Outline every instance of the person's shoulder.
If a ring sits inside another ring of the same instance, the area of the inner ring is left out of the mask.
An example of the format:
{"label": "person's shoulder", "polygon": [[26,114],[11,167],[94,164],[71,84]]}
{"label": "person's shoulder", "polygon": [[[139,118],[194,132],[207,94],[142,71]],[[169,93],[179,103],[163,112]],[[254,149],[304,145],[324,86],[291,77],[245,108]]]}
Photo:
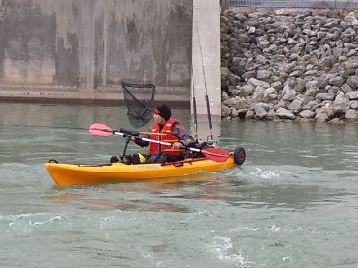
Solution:
{"label": "person's shoulder", "polygon": [[181,124],[180,120],[179,120],[175,118],[172,118],[170,119],[173,125],[181,125]]}

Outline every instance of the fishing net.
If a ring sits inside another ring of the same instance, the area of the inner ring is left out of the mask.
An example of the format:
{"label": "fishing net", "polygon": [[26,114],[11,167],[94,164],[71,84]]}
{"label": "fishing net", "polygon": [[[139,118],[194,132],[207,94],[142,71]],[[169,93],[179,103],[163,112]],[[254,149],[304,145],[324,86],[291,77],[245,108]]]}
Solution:
{"label": "fishing net", "polygon": [[155,86],[152,84],[139,84],[124,82],[122,82],[122,86],[124,94],[124,100],[127,107],[127,116],[131,125],[136,128],[140,128],[150,121],[151,117],[152,118],[154,106]]}

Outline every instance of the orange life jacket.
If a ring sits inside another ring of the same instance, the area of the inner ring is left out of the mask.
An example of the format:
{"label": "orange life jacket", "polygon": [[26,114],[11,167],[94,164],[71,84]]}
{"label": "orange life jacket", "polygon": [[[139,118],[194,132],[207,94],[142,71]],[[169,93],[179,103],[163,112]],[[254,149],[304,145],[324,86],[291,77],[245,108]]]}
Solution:
{"label": "orange life jacket", "polygon": [[[177,136],[172,134],[172,129],[175,124],[180,124],[180,121],[176,120],[177,119],[170,118],[170,119],[166,121],[161,131],[159,125],[155,124],[152,125],[151,133],[156,133],[167,134],[165,135],[149,135],[149,138],[155,140],[172,143],[180,141],[178,137]],[[149,147],[149,154],[156,154],[162,151],[166,153],[166,154],[175,155],[180,155],[181,151],[180,149],[172,149],[171,146],[166,145],[162,145],[157,143],[150,142]]]}

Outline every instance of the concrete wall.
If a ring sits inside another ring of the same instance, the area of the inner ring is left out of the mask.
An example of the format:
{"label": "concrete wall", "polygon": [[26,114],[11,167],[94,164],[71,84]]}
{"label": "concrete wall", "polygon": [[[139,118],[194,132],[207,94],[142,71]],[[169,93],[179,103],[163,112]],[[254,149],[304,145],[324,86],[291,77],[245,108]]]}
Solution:
{"label": "concrete wall", "polygon": [[[193,25],[192,56],[193,62],[192,86],[191,95],[196,97],[198,118],[198,136],[203,139],[212,134],[215,141],[220,134],[221,108],[221,91],[220,58],[220,1],[214,0],[193,0]],[[209,129],[209,124],[207,116],[207,108],[205,98],[206,93],[208,95],[212,122],[212,130]],[[193,114],[193,105],[191,107]],[[196,131],[192,129],[193,134]]]}
{"label": "concrete wall", "polygon": [[120,86],[120,80],[133,80],[143,82],[153,82],[158,88],[157,100],[172,100],[188,102],[190,95],[191,60],[192,56],[192,0],[21,0],[0,0],[0,98],[32,98],[48,99],[117,100],[123,98]]}
{"label": "concrete wall", "polygon": [[208,94],[210,106],[212,114],[220,116],[221,112],[221,97],[220,62],[220,2],[216,0],[193,0],[193,42],[192,46],[193,54],[193,75],[192,77],[194,90],[191,95],[195,95],[198,105],[197,110],[198,114],[207,114],[205,99],[206,92]]}

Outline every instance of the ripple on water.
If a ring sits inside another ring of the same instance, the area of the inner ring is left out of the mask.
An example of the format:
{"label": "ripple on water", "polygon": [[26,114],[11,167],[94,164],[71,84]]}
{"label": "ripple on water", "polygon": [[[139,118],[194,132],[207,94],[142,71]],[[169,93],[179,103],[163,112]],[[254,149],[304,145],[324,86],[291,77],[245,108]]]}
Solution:
{"label": "ripple on water", "polygon": [[43,228],[40,226],[48,226],[54,224],[58,224],[61,222],[68,222],[68,219],[62,215],[55,215],[51,213],[26,213],[24,214],[18,214],[12,215],[0,216],[0,222],[4,227],[7,233],[19,233],[17,232],[26,233],[30,232],[36,228]]}
{"label": "ripple on water", "polygon": [[211,253],[221,261],[227,262],[232,264],[236,266],[245,267],[250,267],[254,263],[253,262],[249,260],[247,256],[244,255],[240,249],[239,250],[235,250],[235,249],[232,242],[230,237],[222,236],[215,236],[213,239],[212,243],[209,247],[209,252]]}

